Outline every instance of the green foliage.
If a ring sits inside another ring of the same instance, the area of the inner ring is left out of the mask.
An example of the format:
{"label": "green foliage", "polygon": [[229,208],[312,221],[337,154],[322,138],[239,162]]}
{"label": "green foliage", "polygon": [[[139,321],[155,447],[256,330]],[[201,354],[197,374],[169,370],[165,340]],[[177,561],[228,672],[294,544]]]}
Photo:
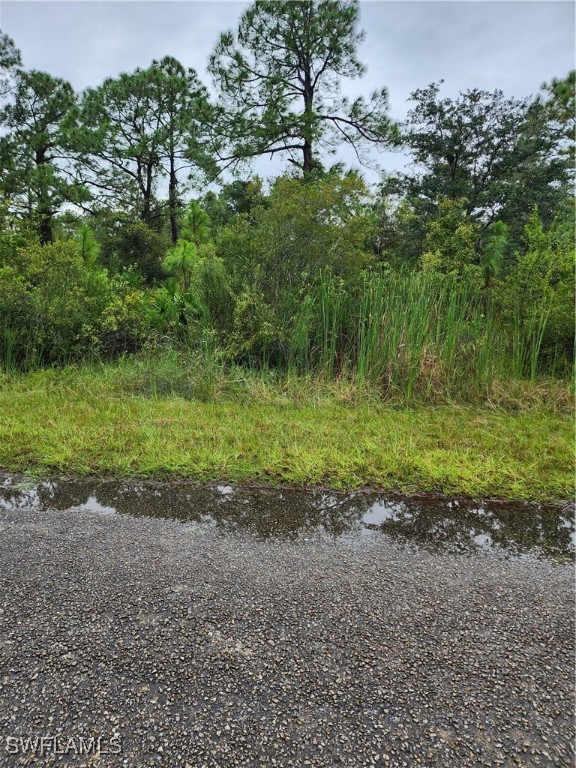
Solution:
{"label": "green foliage", "polygon": [[508,227],[504,222],[496,221],[489,227],[483,249],[481,259],[481,264],[484,275],[485,286],[490,287],[495,279],[500,273],[502,269],[505,252],[508,240]]}
{"label": "green foliage", "polygon": [[378,227],[377,242],[381,244],[381,258],[400,268],[420,266],[424,247],[424,243],[428,222],[427,218],[418,214],[410,200],[403,199],[396,204],[389,207],[390,198],[386,197],[386,190],[383,188],[381,197],[378,201],[377,205],[381,212],[377,226]]}
{"label": "green foliage", "polygon": [[371,260],[370,245],[374,233],[373,219],[363,205],[369,194],[362,180],[355,173],[342,177],[334,176],[312,183],[289,177],[281,177],[274,183],[266,207],[260,206],[252,210],[253,225],[244,220],[238,221],[222,234],[218,242],[218,253],[223,256],[232,273],[241,275],[242,281],[257,281],[267,303],[279,309],[285,296],[297,299],[303,289],[317,280],[322,269],[329,268],[336,273],[351,277],[358,274]]}
{"label": "green foliage", "polygon": [[368,101],[360,97],[351,102],[340,94],[340,78],[359,78],[365,71],[355,52],[365,36],[358,29],[359,4],[353,0],[311,0],[304,2],[257,0],[242,14],[236,33],[229,31],[222,34],[210,60],[209,69],[219,89],[221,102],[220,129],[229,146],[229,159],[248,159],[257,155],[281,153],[308,175],[318,167],[317,147],[332,151],[337,144],[347,142],[358,150],[363,144],[386,145],[394,139],[395,133],[387,114],[387,91],[383,88],[373,93]]}
{"label": "green foliage", "polygon": [[248,363],[256,367],[281,364],[282,329],[272,309],[264,300],[261,293],[257,289],[247,286],[238,296],[234,306],[233,325],[233,331],[227,346],[228,353],[235,360]]}
{"label": "green foliage", "polygon": [[[415,91],[403,134],[417,169],[409,175],[386,177],[376,198],[357,173],[320,161],[343,141],[359,153],[362,146],[383,147],[395,142],[398,133],[387,117],[386,90],[352,101],[340,96],[341,80],[364,74],[356,53],[362,39],[357,0],[255,1],[242,13],[236,32],[224,32],[209,63],[221,100],[214,106],[196,75],[171,56],[107,80],[77,97],[69,84],[46,73],[22,70],[18,49],[0,32],[0,365],[24,368],[113,355],[162,341],[219,366],[242,366],[302,374],[337,377],[405,401],[489,398],[499,382],[566,374],[573,357],[574,305],[574,71],[545,85],[540,98],[516,100],[474,88],[452,99],[440,97],[439,83]],[[189,201],[192,186],[214,181],[218,173],[261,154],[284,156],[297,169],[264,185],[260,177],[237,179]]]}
{"label": "green foliage", "polygon": [[85,261],[77,244],[72,241],[56,241],[45,245],[33,243],[21,247],[2,249],[0,269],[0,363],[5,367],[27,368],[41,364],[60,363],[92,356],[109,355],[136,348],[144,337],[144,296],[118,278],[110,280],[105,270]]}
{"label": "green foliage", "polygon": [[6,34],[0,30],[0,96],[6,95],[10,90],[13,84],[12,79],[22,64],[20,51],[16,47],[13,40]]}
{"label": "green foliage", "polygon": [[416,396],[431,399],[446,397],[468,398],[481,397],[492,379],[505,373],[508,360],[505,339],[491,310],[487,313],[481,294],[476,287],[455,277],[432,272],[410,272],[402,274],[388,270],[381,272],[369,272],[353,285],[329,274],[324,274],[317,287],[302,304],[294,321],[289,356],[291,367],[301,371],[312,369],[335,375],[351,374],[359,383],[368,382],[381,388],[387,395],[409,400]]}
{"label": "green foliage", "polygon": [[234,307],[234,298],[231,287],[229,274],[222,259],[216,256],[214,246],[210,245],[199,247],[199,258],[193,274],[192,285],[198,306],[207,312],[207,321],[222,334],[220,339],[223,343],[231,326]]}
{"label": "green foliage", "polygon": [[559,152],[567,158],[570,171],[573,177],[575,166],[576,124],[576,70],[571,70],[565,78],[554,78],[548,83],[543,83],[542,90],[546,97],[544,101],[544,111],[552,130],[556,133]]}
{"label": "green foliage", "polygon": [[261,270],[259,264],[261,253],[259,244],[255,235],[255,227],[245,217],[239,217],[220,231],[216,239],[216,252],[223,260],[232,277],[236,294],[242,289],[243,284],[252,284],[259,280]]}
{"label": "green foliage", "polygon": [[249,180],[243,181],[238,179],[223,186],[219,193],[209,192],[201,199],[202,206],[211,220],[213,236],[217,235],[224,226],[232,224],[238,215],[242,215],[250,220],[252,211],[257,207],[266,206],[266,198],[263,192],[262,180],[256,176]]}
{"label": "green foliage", "polygon": [[8,202],[11,209],[18,216],[26,216],[34,225],[43,243],[49,243],[54,237],[54,216],[66,201],[80,202],[85,199],[85,190],[63,171],[61,162],[69,148],[64,122],[75,103],[74,91],[69,83],[39,71],[33,70],[28,72],[19,71],[16,78],[13,99],[0,113],[0,127],[5,129],[0,138],[0,193]]}
{"label": "green foliage", "polygon": [[414,159],[418,172],[411,175],[404,174],[397,182],[407,194],[418,215],[426,220],[435,217],[438,199],[466,199],[466,213],[474,221],[486,225],[498,219],[509,225],[509,243],[512,250],[520,244],[522,229],[536,203],[546,223],[551,221],[565,196],[570,170],[567,158],[559,153],[559,134],[553,127],[546,107],[538,100],[505,98],[501,91],[490,92],[472,89],[460,94],[456,99],[440,97],[440,84],[433,83],[426,88],[415,91],[412,96],[415,105],[408,115],[404,131],[404,140]]}
{"label": "green foliage", "polygon": [[155,222],[157,206],[157,186],[163,177],[168,178],[169,194],[168,204],[172,244],[177,240],[177,213],[180,206],[179,195],[183,182],[179,175],[186,169],[189,176],[201,170],[214,172],[214,162],[205,150],[206,134],[211,113],[206,91],[193,70],[185,70],[177,60],[167,57],[147,68],[121,74],[116,78],[108,78],[99,88],[89,88],[84,92],[80,106],[68,119],[68,134],[77,154],[76,170],[89,188],[93,190],[98,206],[113,205],[125,210],[135,210],[140,219],[149,226]]}
{"label": "green foliage", "polygon": [[129,269],[136,270],[148,284],[163,278],[165,274],[162,264],[170,245],[168,235],[157,231],[141,221],[127,221],[121,216],[112,225],[107,234],[102,240],[101,257],[102,263],[113,272]]}
{"label": "green foliage", "polygon": [[528,374],[532,380],[537,376],[539,359],[543,350],[549,362],[558,363],[557,356],[564,360],[572,358],[574,325],[574,217],[572,209],[568,215],[558,217],[547,231],[544,227],[536,209],[524,229],[525,250],[517,256],[516,264],[498,288],[498,295],[504,320],[508,323],[517,342],[516,347],[518,354],[515,359],[515,374],[519,377]]}
{"label": "green foliage", "polygon": [[194,264],[197,259],[197,248],[195,243],[181,238],[174,247],[169,250],[163,261],[163,267],[166,272],[177,277],[184,291],[188,291]]}
{"label": "green foliage", "polygon": [[436,217],[428,223],[424,243],[425,252],[422,257],[422,262],[424,269],[437,270],[446,273],[461,273],[465,267],[473,264],[476,259],[476,245],[478,234],[477,228],[466,215],[465,207],[466,201],[461,199],[455,200],[445,199],[440,201]]}
{"label": "green foliage", "polygon": [[191,200],[187,206],[181,231],[181,239],[192,242],[197,246],[207,243],[211,240],[212,231],[210,218],[201,206],[199,202],[195,200]]}
{"label": "green foliage", "polygon": [[226,335],[231,329],[234,306],[234,298],[230,284],[230,280],[223,261],[215,255],[215,248],[211,243],[197,246],[190,241],[179,240],[175,248],[170,251],[163,264],[178,278],[166,281],[153,295],[153,301],[149,309],[152,325],[166,334],[174,336],[188,345],[212,344],[217,340],[223,344]]}
{"label": "green foliage", "polygon": [[76,234],[76,242],[79,248],[81,257],[87,267],[94,267],[98,260],[100,253],[101,247],[96,239],[90,226],[84,223]]}

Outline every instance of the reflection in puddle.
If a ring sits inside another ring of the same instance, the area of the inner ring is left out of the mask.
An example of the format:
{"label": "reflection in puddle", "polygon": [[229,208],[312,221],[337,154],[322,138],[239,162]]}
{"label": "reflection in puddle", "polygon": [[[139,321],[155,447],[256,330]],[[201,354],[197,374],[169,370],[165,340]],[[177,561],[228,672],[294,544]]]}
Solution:
{"label": "reflection in puddle", "polygon": [[509,555],[533,554],[561,561],[573,558],[575,542],[573,508],[513,502],[482,502],[433,496],[405,497],[362,492],[340,494],[324,491],[249,488],[224,485],[199,487],[185,482],[119,481],[100,481],[95,479],[51,480],[36,484],[19,482],[7,475],[0,483],[0,510],[32,509],[42,512],[52,510],[83,510],[106,515],[123,514],[174,519],[222,533],[247,533],[261,539],[320,535],[331,538],[387,535],[423,546],[447,551],[472,553],[479,550],[493,550]]}

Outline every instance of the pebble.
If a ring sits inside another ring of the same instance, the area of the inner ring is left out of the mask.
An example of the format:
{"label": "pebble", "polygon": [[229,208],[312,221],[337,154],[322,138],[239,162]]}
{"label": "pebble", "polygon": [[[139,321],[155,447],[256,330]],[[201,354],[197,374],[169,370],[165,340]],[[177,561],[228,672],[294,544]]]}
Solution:
{"label": "pebble", "polygon": [[[85,511],[41,513],[24,508],[0,512],[0,605],[0,767],[29,764],[146,768],[236,768],[261,766],[334,768],[338,766],[473,768],[479,765],[573,766],[573,570],[564,563],[478,554],[437,553],[381,537],[354,544],[344,541],[261,541],[245,536],[191,533],[177,521],[121,516],[108,517]],[[44,755],[41,760],[8,753],[5,737],[61,736],[109,739],[117,733],[122,743],[121,755],[79,756]]]}

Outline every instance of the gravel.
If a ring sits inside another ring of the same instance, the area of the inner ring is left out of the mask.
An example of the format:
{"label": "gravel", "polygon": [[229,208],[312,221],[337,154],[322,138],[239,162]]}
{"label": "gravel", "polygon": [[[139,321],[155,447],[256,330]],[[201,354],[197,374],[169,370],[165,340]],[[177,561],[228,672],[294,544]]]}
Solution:
{"label": "gravel", "polygon": [[[384,537],[358,541],[258,541],[248,536],[222,535],[173,521],[75,511],[42,513],[24,509],[0,512],[0,766],[59,765],[197,768],[207,767],[308,766],[442,766],[572,766],[574,679],[573,568],[528,557],[508,559],[484,552],[473,556],[436,553]],[[32,753],[19,739],[45,737]],[[100,756],[89,743],[89,738],[100,739]]]}

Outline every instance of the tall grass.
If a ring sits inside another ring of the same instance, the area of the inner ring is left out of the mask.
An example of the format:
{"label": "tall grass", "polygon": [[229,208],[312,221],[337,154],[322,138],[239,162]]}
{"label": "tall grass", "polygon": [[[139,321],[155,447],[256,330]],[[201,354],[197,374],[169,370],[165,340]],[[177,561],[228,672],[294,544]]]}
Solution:
{"label": "tall grass", "polygon": [[482,396],[495,379],[528,376],[532,381],[536,378],[541,345],[547,317],[545,313],[528,327],[517,325],[510,334],[504,326],[491,303],[477,288],[449,278],[424,272],[404,273],[370,273],[355,284],[347,284],[330,274],[323,275],[294,318],[287,356],[290,370],[322,372],[329,376],[350,372],[356,383],[376,385],[390,395],[410,400],[419,395],[470,399],[475,394]]}
{"label": "tall grass", "polygon": [[[8,372],[24,371],[43,366],[49,357],[49,353],[42,333],[35,327],[22,323],[17,319],[4,319],[4,321],[0,326],[0,370]],[[65,364],[70,362],[70,356],[61,356],[60,363]]]}

